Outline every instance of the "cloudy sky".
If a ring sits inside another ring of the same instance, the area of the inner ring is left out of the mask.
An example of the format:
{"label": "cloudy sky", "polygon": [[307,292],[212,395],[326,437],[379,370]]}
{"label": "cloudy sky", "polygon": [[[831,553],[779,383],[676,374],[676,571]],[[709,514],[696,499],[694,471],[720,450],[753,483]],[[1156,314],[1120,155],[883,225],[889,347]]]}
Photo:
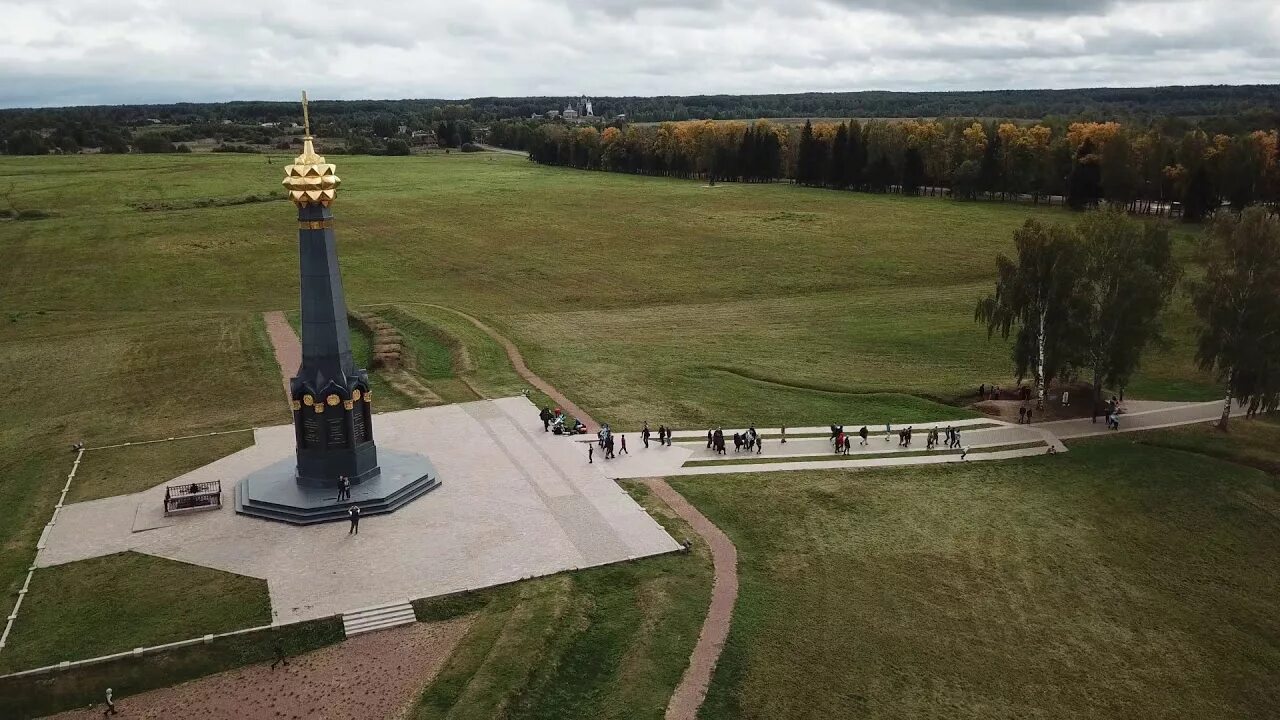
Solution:
{"label": "cloudy sky", "polygon": [[344,2],[271,2],[261,0],[0,0],[0,107],[251,99],[293,99],[301,87],[317,98],[453,98],[498,95],[632,95],[824,91],[1043,88],[1280,82],[1280,1],[1226,0],[521,0],[348,0]]}

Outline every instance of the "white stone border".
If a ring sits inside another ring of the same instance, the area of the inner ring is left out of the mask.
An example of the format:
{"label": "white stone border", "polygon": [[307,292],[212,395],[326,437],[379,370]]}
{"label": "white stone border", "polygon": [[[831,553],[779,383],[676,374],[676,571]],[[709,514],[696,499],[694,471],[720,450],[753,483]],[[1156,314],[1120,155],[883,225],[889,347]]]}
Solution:
{"label": "white stone border", "polygon": [[[37,544],[37,553],[44,548],[48,534],[56,522],[58,514],[63,506],[68,492],[86,450],[82,445],[78,450],[74,463],[49,522],[44,526]],[[34,561],[29,568],[25,581],[19,592],[13,608],[7,619],[6,625],[0,637],[0,651],[6,646],[8,637],[16,620],[23,601],[28,591],[31,580],[36,567]]]}
{"label": "white stone border", "polygon": [[41,674],[81,667],[132,657],[137,657],[162,651],[201,644],[211,644],[215,639],[273,629],[281,626],[263,625],[217,634],[207,634],[199,637],[148,647],[141,647],[108,655],[72,661],[63,661],[57,664],[19,671],[0,676],[0,680]]}
{"label": "white stone border", "polygon": [[215,431],[183,436],[173,436],[166,438],[131,442],[127,442],[88,448],[85,450],[99,450],[121,448],[136,445],[141,445],[172,441],[191,439],[244,432],[253,432],[255,428],[234,429],[236,430]]}

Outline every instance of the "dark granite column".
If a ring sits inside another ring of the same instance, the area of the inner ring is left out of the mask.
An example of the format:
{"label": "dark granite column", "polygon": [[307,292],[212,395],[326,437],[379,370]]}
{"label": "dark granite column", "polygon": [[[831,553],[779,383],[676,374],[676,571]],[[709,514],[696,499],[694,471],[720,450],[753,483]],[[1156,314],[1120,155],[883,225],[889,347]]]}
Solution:
{"label": "dark granite column", "polygon": [[[297,374],[291,381],[295,425],[297,432],[297,481],[313,487],[337,487],[339,476],[347,476],[354,486],[379,473],[376,447],[372,439],[371,418],[358,404],[370,403],[368,376],[364,370],[355,368],[352,356],[345,301],[337,255],[332,213],[329,208],[319,204],[305,204],[298,208],[303,360]],[[355,422],[352,416],[358,412],[366,422]]]}

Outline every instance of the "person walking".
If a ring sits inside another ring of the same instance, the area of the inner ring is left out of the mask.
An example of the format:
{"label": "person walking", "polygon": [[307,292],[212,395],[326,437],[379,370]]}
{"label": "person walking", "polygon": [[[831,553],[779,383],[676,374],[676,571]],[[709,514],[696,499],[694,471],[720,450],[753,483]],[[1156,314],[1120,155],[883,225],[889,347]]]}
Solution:
{"label": "person walking", "polygon": [[869,432],[867,427],[864,424],[859,431],[860,441],[860,446],[865,447],[867,444]]}
{"label": "person walking", "polygon": [[707,434],[707,449],[712,449],[714,442],[714,433],[712,429],[708,429]]}
{"label": "person walking", "polygon": [[781,444],[785,444],[787,442],[786,437],[786,429],[785,425],[780,427],[781,440]]}
{"label": "person walking", "polygon": [[349,509],[349,518],[350,522],[349,535],[358,534],[358,526],[361,512],[359,506],[353,504]]}
{"label": "person walking", "polygon": [[963,462],[966,458],[970,448],[966,447],[962,449],[960,458]]}
{"label": "person walking", "polygon": [[591,443],[587,443],[588,451],[588,460],[589,464],[593,464],[593,459],[594,445]]}
{"label": "person walking", "polygon": [[762,450],[762,437],[757,434],[755,441],[755,445],[757,454],[761,454]]}
{"label": "person walking", "polygon": [[1027,411],[1027,407],[1019,407],[1019,419],[1018,424],[1022,424],[1025,422]]}
{"label": "person walking", "polygon": [[276,669],[277,665],[281,665],[288,666],[288,661],[282,645],[279,639],[276,639],[273,644],[273,649],[274,659],[271,665],[271,670]]}
{"label": "person walking", "polygon": [[614,436],[611,434],[606,437],[605,444],[605,459],[612,459],[616,456],[614,452],[615,448]]}
{"label": "person walking", "polygon": [[650,431],[647,424],[647,421],[645,421],[641,434],[642,438],[642,442],[646,450],[649,446]]}
{"label": "person walking", "polygon": [[625,434],[619,436],[620,444],[620,453],[625,454],[629,454],[626,443],[626,439]]}
{"label": "person walking", "polygon": [[[961,444],[960,431],[956,429],[953,433],[953,443],[952,448],[959,448]],[[967,452],[967,449],[964,451]]]}
{"label": "person walking", "polygon": [[113,691],[111,688],[107,688],[105,692],[105,700],[106,706],[103,713],[103,716],[114,715],[118,714],[113,701]]}
{"label": "person walking", "polygon": [[1070,394],[1068,390],[1064,390],[1061,396],[1061,403],[1063,407],[1070,407]]}
{"label": "person walking", "polygon": [[339,490],[338,501],[340,502],[350,500],[350,480],[345,476],[340,476],[339,481]]}
{"label": "person walking", "polygon": [[548,408],[544,406],[540,413],[540,418],[544,424],[544,433],[549,431],[550,424],[553,418],[552,414]]}
{"label": "person walking", "polygon": [[1032,424],[1033,408],[1028,408],[1026,412],[1026,424]]}
{"label": "person walking", "polygon": [[892,432],[890,423],[886,423],[885,437],[885,441],[888,442],[890,438]]}
{"label": "person walking", "polygon": [[849,436],[845,434],[843,441],[843,455],[849,455],[851,450],[851,440]]}

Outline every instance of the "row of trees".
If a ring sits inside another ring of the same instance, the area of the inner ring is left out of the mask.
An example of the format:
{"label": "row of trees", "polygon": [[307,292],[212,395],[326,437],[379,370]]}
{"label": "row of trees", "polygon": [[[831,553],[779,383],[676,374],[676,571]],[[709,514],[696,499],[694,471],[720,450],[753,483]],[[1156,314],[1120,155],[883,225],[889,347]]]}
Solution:
{"label": "row of trees", "polygon": [[[995,291],[977,303],[975,317],[992,334],[1012,339],[1012,358],[1018,379],[1032,378],[1040,408],[1050,383],[1088,376],[1094,389],[1094,408],[1100,406],[1103,387],[1124,388],[1138,367],[1143,352],[1161,337],[1160,317],[1182,273],[1174,257],[1167,226],[1132,219],[1114,210],[1088,214],[1078,226],[1047,225],[1030,218],[1014,235],[1015,256],[998,255]],[[1225,401],[1220,427],[1227,429],[1232,399],[1268,413],[1280,406],[1280,220],[1260,207],[1239,214],[1225,213],[1215,219],[1196,250],[1205,275],[1187,287],[1201,324],[1195,358],[1203,369],[1216,372],[1224,387]]]}
{"label": "row of trees", "polygon": [[1199,221],[1226,202],[1238,209],[1257,203],[1280,204],[1280,147],[1275,130],[1211,136],[1197,129],[1172,137],[1153,127],[1127,127],[1117,123],[1034,124],[950,119],[806,124],[799,128],[762,121],[754,123],[704,121],[603,128],[557,124],[512,123],[493,127],[493,142],[526,149],[536,162],[589,169],[752,182],[790,179],[805,185],[876,192],[948,193],[959,199],[991,198],[1065,202],[1080,210],[1104,202],[1138,212],[1160,215],[1179,213],[1189,221]]}
{"label": "row of trees", "polygon": [[[914,117],[980,117],[1106,119],[1164,123],[1167,132],[1178,134],[1193,127],[1230,134],[1276,125],[1280,120],[1280,85],[1198,86],[1144,88],[923,92],[823,92],[784,94],[629,97],[594,96],[595,114],[608,117],[625,113],[632,121],[653,122],[697,119],[829,117],[891,118]],[[168,125],[232,122],[246,125],[298,121],[298,103],[292,99],[276,102],[181,103],[0,110],[0,138],[17,129],[51,128],[67,122],[107,123],[117,127],[138,127],[155,118]],[[369,128],[380,116],[417,128],[434,127],[437,122],[468,119],[483,123],[509,118],[525,118],[564,106],[565,96],[533,96],[525,97],[484,97],[461,100],[433,99],[333,101],[312,101],[312,116],[328,135],[342,135],[352,130]]]}

